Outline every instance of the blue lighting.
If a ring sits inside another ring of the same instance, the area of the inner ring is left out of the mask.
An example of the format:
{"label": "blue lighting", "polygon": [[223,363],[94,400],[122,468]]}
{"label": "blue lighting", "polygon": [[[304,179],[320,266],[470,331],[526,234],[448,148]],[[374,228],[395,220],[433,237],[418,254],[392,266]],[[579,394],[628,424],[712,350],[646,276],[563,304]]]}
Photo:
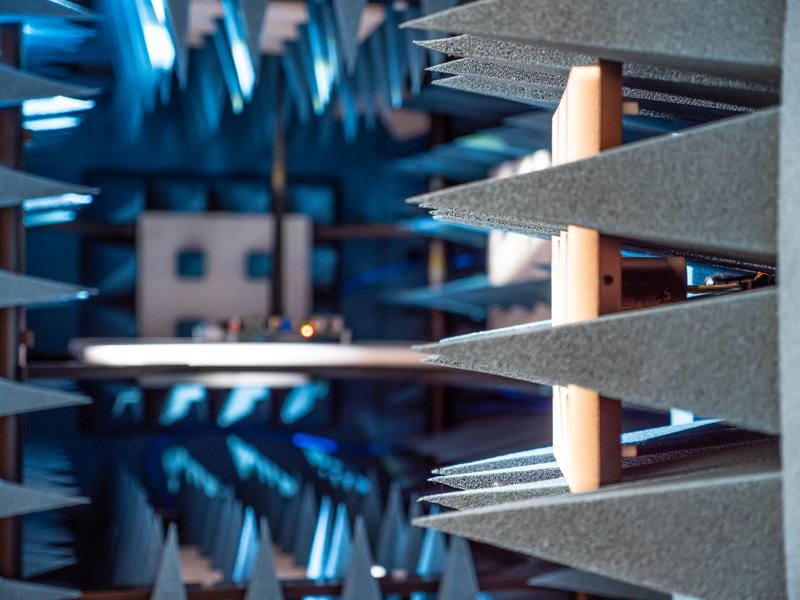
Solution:
{"label": "blue lighting", "polygon": [[333,440],[327,438],[301,433],[293,434],[292,443],[299,448],[320,450],[321,452],[332,453],[337,452],[339,448],[337,443]]}
{"label": "blue lighting", "polygon": [[329,389],[329,385],[325,382],[318,382],[293,389],[289,394],[282,407],[280,416],[281,420],[284,424],[292,424],[298,421],[312,412],[320,398],[327,396]]}
{"label": "blue lighting", "polygon": [[230,435],[226,437],[226,442],[238,475],[241,480],[246,480],[255,475],[260,482],[277,487],[278,491],[285,497],[290,497],[296,494],[299,486],[297,480],[287,473],[276,464],[260,453],[256,447],[249,444],[237,436]]}
{"label": "blue lighting", "polygon": [[50,131],[68,129],[77,127],[81,122],[80,118],[69,116],[62,116],[31,120],[25,120],[22,128],[37,132],[44,131]]}
{"label": "blue lighting", "polygon": [[[353,489],[362,494],[369,492],[371,485],[369,478],[350,470],[344,462],[316,446],[309,446],[303,447],[303,452],[309,464],[317,468],[317,472],[321,478],[327,480],[335,487],[348,491]],[[306,437],[320,439],[335,445],[334,441],[312,436]]]}
{"label": "blue lighting", "polygon": [[324,574],[324,579],[338,579],[343,577],[349,563],[352,542],[350,532],[351,531],[346,504],[340,504],[337,508],[335,520],[327,553],[328,557],[325,567]]}
{"label": "blue lighting", "polygon": [[[121,418],[129,406],[134,407],[134,409],[140,405],[142,400],[142,392],[140,388],[132,388],[120,392],[115,398],[112,410],[112,416],[115,418]],[[89,296],[88,292],[84,292],[87,297]]]}
{"label": "blue lighting", "polygon": [[159,418],[159,422],[165,426],[175,424],[189,415],[193,404],[200,403],[205,401],[207,392],[205,388],[198,384],[178,384],[171,388],[163,409]]}
{"label": "blue lighting", "polygon": [[23,202],[23,207],[25,211],[67,208],[91,204],[93,198],[89,195],[70,193],[60,195],[50,196],[32,199],[28,199]]}
{"label": "blue lighting", "polygon": [[27,100],[22,104],[22,114],[26,117],[55,115],[88,110],[95,106],[94,100],[82,100],[64,96],[54,96],[56,97]]}
{"label": "blue lighting", "polygon": [[257,557],[259,549],[259,544],[256,520],[255,514],[252,507],[247,507],[245,513],[244,519],[231,578],[234,583],[244,583],[249,579]]}
{"label": "blue lighting", "polygon": [[176,51],[167,25],[166,10],[163,0],[150,0],[150,7],[153,13],[146,13],[142,21],[142,29],[146,50],[151,67],[155,70],[167,71],[173,68],[176,57]]}
{"label": "blue lighting", "polygon": [[35,227],[72,222],[77,218],[77,213],[72,210],[53,210],[38,213],[25,215],[23,221],[25,227]]}
{"label": "blue lighting", "polygon": [[270,389],[262,387],[245,387],[232,390],[228,396],[223,407],[218,416],[217,421],[218,425],[222,427],[227,427],[250,416],[254,413],[259,402],[268,401],[270,397]]}
{"label": "blue lighting", "polygon": [[307,570],[307,578],[314,580],[323,578],[324,572],[326,550],[329,543],[329,525],[332,508],[332,504],[329,497],[324,497],[320,506]]}
{"label": "blue lighting", "polygon": [[206,496],[211,497],[218,495],[222,488],[221,483],[202,465],[189,455],[188,451],[185,447],[177,446],[165,450],[162,455],[162,465],[167,476],[167,486],[170,492],[174,494],[180,490],[181,474],[185,474],[186,480],[190,483],[203,489]]}
{"label": "blue lighting", "polygon": [[[234,113],[239,115],[242,111],[245,103],[251,100],[255,86],[256,77],[255,68],[247,42],[247,36],[242,13],[237,3],[230,0],[223,0],[222,4],[225,29],[229,43],[230,58],[235,74],[235,81],[228,87]],[[255,44],[259,40],[254,40]]]}

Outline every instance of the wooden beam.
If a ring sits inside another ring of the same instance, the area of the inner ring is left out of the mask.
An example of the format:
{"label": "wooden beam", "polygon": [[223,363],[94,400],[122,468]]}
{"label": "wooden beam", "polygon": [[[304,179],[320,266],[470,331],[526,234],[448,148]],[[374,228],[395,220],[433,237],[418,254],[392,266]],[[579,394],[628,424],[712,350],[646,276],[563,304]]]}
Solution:
{"label": "wooden beam", "polygon": [[[621,454],[619,441],[621,430],[621,405],[619,401],[602,397],[594,391],[575,385],[554,388],[553,428],[554,452],[572,492],[592,491],[602,485],[619,481],[621,473]],[[621,307],[621,247],[619,239],[601,235],[595,230],[571,225],[553,243],[553,324],[557,325],[596,318],[601,315],[619,311]],[[597,65],[572,68],[566,89],[553,119],[553,164],[562,164],[587,158],[605,149],[622,144],[622,69],[619,63],[600,61]]]}
{"label": "wooden beam", "polygon": [[[0,377],[13,380],[18,378],[20,333],[24,323],[24,308],[8,308],[0,310]],[[22,206],[14,206],[0,209],[0,268],[9,271],[21,271],[23,266],[23,241]],[[17,415],[0,418],[0,478],[11,481],[21,481],[21,445],[20,420]],[[0,109],[0,165],[16,169],[22,167],[22,144],[21,111],[19,107]],[[11,518],[0,520],[0,576],[17,579],[21,574],[21,543],[20,520]],[[13,67],[20,66],[21,24],[0,24],[0,62]]]}

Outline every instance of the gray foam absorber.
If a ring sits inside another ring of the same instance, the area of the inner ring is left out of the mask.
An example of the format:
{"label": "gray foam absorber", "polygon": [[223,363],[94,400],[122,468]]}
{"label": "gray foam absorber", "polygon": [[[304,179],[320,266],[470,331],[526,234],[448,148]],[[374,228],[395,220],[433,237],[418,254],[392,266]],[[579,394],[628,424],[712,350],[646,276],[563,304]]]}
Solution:
{"label": "gray foam absorber", "polygon": [[180,561],[177,528],[173,522],[169,527],[162,552],[157,575],[150,600],[187,600],[187,594],[181,578]]}
{"label": "gray foam absorber", "polygon": [[284,596],[276,575],[272,544],[272,537],[267,519],[263,517],[260,520],[260,540],[259,551],[245,595],[244,600],[283,600]]}
{"label": "gray foam absorber", "polygon": [[581,52],[620,62],[636,62],[762,81],[777,82],[780,72],[783,30],[784,4],[777,0],[754,3],[747,0],[717,0],[701,3],[672,0],[651,5],[644,11],[636,0],[601,0],[588,3],[576,0],[480,0],[444,12],[419,18],[404,25],[414,28],[480,35]]}
{"label": "gray foam absorber", "polygon": [[65,600],[76,599],[82,597],[82,593],[76,590],[31,583],[0,578],[0,596],[5,600]]}
{"label": "gray foam absorber", "polygon": [[349,563],[352,546],[352,540],[350,522],[346,503],[340,503],[337,508],[329,545],[325,562],[324,575],[325,579],[341,579],[345,576]]}
{"label": "gray foam absorber", "polygon": [[339,39],[349,73],[353,73],[355,67],[358,51],[359,40],[358,39],[359,27],[363,10],[366,4],[367,0],[333,0],[333,7],[339,34]]}
{"label": "gray foam absorber", "polygon": [[558,478],[563,475],[556,462],[519,467],[514,467],[503,469],[473,472],[462,474],[447,475],[431,477],[429,481],[446,485],[462,490],[513,485],[521,483],[531,483],[535,481],[545,481]]}
{"label": "gray foam absorber", "polygon": [[412,198],[409,202],[434,210],[436,215],[447,220],[454,216],[463,221],[548,236],[570,224],[594,228],[605,234],[716,256],[774,263],[776,248],[778,109],[769,109],[755,114],[734,117],[692,129],[679,135],[658,137],[609,150],[587,159],[523,175],[462,185]]}
{"label": "gray foam absorber", "polygon": [[86,195],[98,194],[98,189],[64,182],[29,174],[24,172],[0,166],[0,208],[20,205],[26,200],[57,196],[72,193]]}
{"label": "gray foam absorber", "polygon": [[[657,91],[666,89],[700,99],[740,103],[746,106],[761,107],[776,104],[780,95],[777,85],[727,77],[719,77],[690,71],[626,62],[623,66],[623,82],[632,87]],[[565,76],[573,66],[586,66],[595,64],[596,58],[591,55],[471,35],[461,35],[455,37],[415,42],[426,48],[456,57],[485,59],[517,65],[523,65]]]}
{"label": "gray foam absorber", "polygon": [[[401,568],[404,571],[408,574],[415,574],[416,567],[421,551],[424,531],[417,527],[409,527]],[[412,493],[409,503],[408,514],[408,520],[409,522],[423,514],[419,496],[417,493]]]}
{"label": "gray foam absorber", "polygon": [[98,94],[101,90],[71,84],[25,72],[3,64],[0,68],[0,106],[11,106],[18,105],[27,100],[51,98],[57,96],[66,96],[80,98]]}
{"label": "gray foam absorber", "polygon": [[444,573],[441,580],[436,600],[477,600],[480,591],[478,585],[476,572],[468,542],[464,538],[454,537],[450,541],[450,546]]}
{"label": "gray foam absorber", "polygon": [[359,517],[355,521],[353,546],[350,561],[343,584],[341,600],[382,600],[381,591],[377,581],[371,574],[373,562],[366,530],[363,519]]}
{"label": "gray foam absorber", "polygon": [[189,39],[189,27],[191,0],[168,0],[169,21],[172,32],[172,38],[175,46],[176,56],[175,66],[179,82],[181,88],[185,88],[187,83],[188,75]]}
{"label": "gray foam absorber", "polygon": [[294,533],[294,539],[292,547],[292,553],[294,557],[295,564],[299,566],[307,566],[309,559],[314,537],[316,523],[319,510],[315,492],[312,483],[307,483],[304,489],[299,506],[297,516],[297,522]]}
{"label": "gray foam absorber", "polygon": [[430,529],[424,532],[421,548],[415,570],[417,576],[422,577],[439,577],[444,571],[447,558],[447,542],[444,534],[434,529]]}
{"label": "gray foam absorber", "polygon": [[22,275],[6,271],[0,271],[0,308],[28,305],[51,304],[87,298],[91,290],[78,286],[26,275]]}
{"label": "gray foam absorber", "polygon": [[539,87],[520,84],[515,82],[498,80],[487,80],[465,76],[457,76],[434,80],[433,85],[461,91],[470,92],[522,103],[541,108],[551,109],[556,106],[561,97],[561,91],[555,88],[543,86]]}
{"label": "gray foam absorber", "polygon": [[424,496],[420,500],[454,509],[461,510],[491,506],[533,498],[549,496],[555,496],[567,493],[569,489],[567,484],[563,477],[553,479],[519,484],[513,484],[500,487],[492,487],[481,489],[474,489]]}
{"label": "gray foam absorber", "polygon": [[[621,444],[636,446],[638,454],[661,451],[683,446],[687,443],[694,445],[691,440],[693,431],[701,435],[711,432],[719,434],[719,428],[724,432],[731,428],[718,427],[719,420],[706,419],[682,424],[665,426],[623,433],[621,437]],[[506,468],[527,466],[555,461],[552,446],[547,446],[498,456],[439,468],[432,471],[436,475],[450,475]]]}
{"label": "gray foam absorber", "polygon": [[793,600],[800,599],[800,498],[800,376],[800,289],[800,201],[800,94],[800,64],[797,59],[800,54],[800,1],[788,0],[787,7],[782,98],[783,102],[780,133],[780,188],[779,211],[779,259],[781,267],[781,278],[779,292],[779,310],[780,328],[779,339],[783,469],[784,473],[784,527],[788,570],[787,583],[789,597]]}
{"label": "gray foam absorber", "polygon": [[662,410],[679,407],[701,414],[725,419],[753,430],[774,434],[780,431],[777,391],[777,290],[767,289],[681,303],[661,307],[627,312],[574,324],[553,327],[548,324],[525,325],[453,338],[421,349],[433,355],[429,360],[437,364],[551,385],[577,384],[634,404]]}
{"label": "gray foam absorber", "polygon": [[77,4],[68,0],[0,0],[0,14],[4,15],[4,20],[11,21],[16,18],[22,20],[29,17],[44,18],[59,18],[71,20],[97,20],[96,15]]}
{"label": "gray foam absorber", "polygon": [[247,41],[251,56],[256,78],[260,72],[261,56],[260,42],[268,8],[268,0],[240,0],[239,4],[241,8],[246,29]]}
{"label": "gray foam absorber", "polygon": [[528,580],[528,584],[532,586],[550,588],[586,594],[602,597],[615,598],[621,600],[669,600],[672,596],[622,582],[603,576],[574,569],[557,569],[534,577]]}
{"label": "gray foam absorber", "polygon": [[54,491],[26,486],[8,481],[0,480],[0,518],[5,518],[81,505],[90,503],[88,498],[63,495]]}
{"label": "gray foam absorber", "polygon": [[37,387],[0,379],[0,417],[57,408],[90,404],[92,400],[87,397],[79,394],[64,392],[59,390]]}
{"label": "gray foam absorber", "polygon": [[784,559],[782,550],[781,479],[778,471],[755,472],[736,469],[716,473],[700,480],[673,479],[660,482],[610,486],[596,492],[530,500],[493,507],[444,514],[416,519],[416,524],[451,533],[667,593],[681,593],[708,599],[785,598]]}
{"label": "gray foam absorber", "polygon": [[[520,85],[520,94],[525,94],[527,89],[531,89],[535,96],[541,88],[550,87],[563,93],[567,80],[567,74],[552,73],[548,70],[484,59],[463,58],[427,68],[428,70],[451,75],[468,77],[476,82],[484,81],[491,85],[496,81],[505,81]],[[642,110],[658,110],[668,114],[690,117],[695,115],[736,113],[753,111],[748,107],[734,104],[729,101],[711,100],[664,91],[642,88],[638,79],[624,82],[623,95],[624,100],[638,102],[641,115]]]}
{"label": "gray foam absorber", "polygon": [[390,488],[379,532],[376,556],[377,563],[385,568],[389,572],[401,566],[406,544],[408,539],[408,526],[402,504],[401,490],[397,484],[393,483]]}

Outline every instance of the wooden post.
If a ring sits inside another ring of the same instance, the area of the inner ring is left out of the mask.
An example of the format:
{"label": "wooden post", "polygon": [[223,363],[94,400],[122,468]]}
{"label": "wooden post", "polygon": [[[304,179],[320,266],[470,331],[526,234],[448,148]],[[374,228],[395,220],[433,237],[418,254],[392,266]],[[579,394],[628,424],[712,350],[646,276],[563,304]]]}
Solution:
{"label": "wooden post", "polygon": [[[19,374],[20,331],[24,321],[24,310],[17,308],[0,309],[0,378],[17,379]],[[0,268],[11,271],[23,271],[23,231],[21,207],[0,209]],[[16,416],[0,418],[0,479],[20,482],[21,476],[21,446],[20,419]],[[21,111],[19,107],[0,109],[0,164],[12,168],[22,168],[22,144]],[[0,576],[14,578],[21,577],[21,542],[20,519],[0,519]],[[20,24],[5,24],[0,26],[0,63],[17,67],[20,63]]]}
{"label": "wooden post", "polygon": [[[619,481],[621,473],[621,405],[619,401],[602,397],[596,392],[574,385],[554,389],[553,426],[553,443],[556,457],[572,492],[590,491],[602,485]],[[553,324],[557,325],[589,319],[621,310],[621,250],[619,239],[601,235],[595,230],[570,225],[561,235],[553,238]],[[561,164],[589,157],[607,148],[620,145],[622,140],[622,81],[620,64],[600,60],[597,66],[576,67],[571,70],[567,87],[553,119],[553,163]]]}

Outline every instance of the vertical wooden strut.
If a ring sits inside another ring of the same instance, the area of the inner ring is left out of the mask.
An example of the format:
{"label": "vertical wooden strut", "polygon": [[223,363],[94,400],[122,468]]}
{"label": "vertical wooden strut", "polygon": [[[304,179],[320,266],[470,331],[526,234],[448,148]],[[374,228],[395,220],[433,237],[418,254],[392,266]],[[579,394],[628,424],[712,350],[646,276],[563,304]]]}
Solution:
{"label": "vertical wooden strut", "polygon": [[[572,492],[591,491],[602,485],[619,481],[621,469],[621,405],[619,401],[602,397],[596,392],[574,385],[553,388],[553,437],[555,456]],[[619,239],[602,235],[595,230],[570,225],[566,231],[553,238],[552,268],[553,294],[553,324],[557,325],[589,319],[621,310],[621,251]],[[605,149],[620,145],[622,140],[622,99],[621,64],[600,60],[596,66],[576,67],[571,70],[565,92],[553,118],[553,163],[557,165],[589,157]]]}
{"label": "vertical wooden strut", "polygon": [[[23,271],[23,244],[22,207],[18,206],[0,209],[0,268],[10,271]],[[0,310],[0,378],[18,379],[20,330],[24,322],[24,310],[20,308],[8,308]],[[21,481],[21,437],[19,416],[0,417],[0,479]],[[0,164],[12,168],[22,168],[22,145],[21,110],[18,106],[0,109]],[[21,545],[20,518],[0,519],[0,577],[19,578],[21,574]],[[20,62],[20,24],[2,24],[0,28],[0,62],[17,67]]]}

